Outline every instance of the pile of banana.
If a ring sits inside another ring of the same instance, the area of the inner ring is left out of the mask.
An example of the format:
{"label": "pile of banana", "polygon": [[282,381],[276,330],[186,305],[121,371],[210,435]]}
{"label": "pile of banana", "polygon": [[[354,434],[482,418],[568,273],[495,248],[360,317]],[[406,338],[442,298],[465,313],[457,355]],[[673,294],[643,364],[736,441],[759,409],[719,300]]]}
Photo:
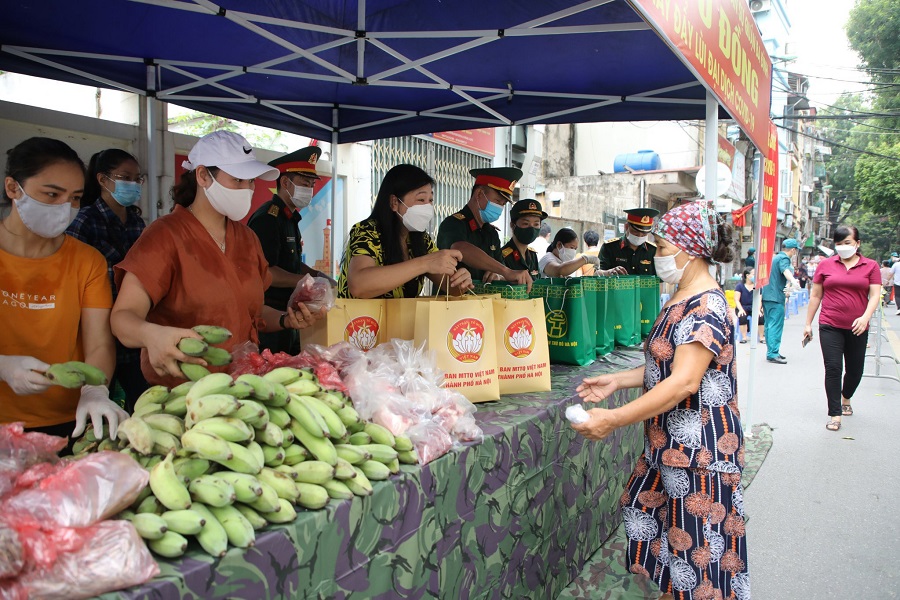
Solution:
{"label": "pile of banana", "polygon": [[[202,341],[195,338],[182,338],[177,347],[187,356],[202,358],[209,366],[226,366],[232,362],[232,356],[227,350],[213,346],[217,344],[221,344],[231,338],[232,334],[228,329],[219,326],[199,325],[191,328],[202,336]],[[179,367],[187,379],[191,381],[196,381],[209,374],[209,370],[202,366],[190,363],[179,363]]]}
{"label": "pile of banana", "polygon": [[152,551],[166,557],[178,557],[188,548],[187,536],[194,536],[205,552],[221,557],[229,545],[244,548],[254,545],[255,531],[272,523],[285,523],[296,519],[295,506],[313,510],[323,508],[330,500],[372,495],[372,480],[383,480],[399,472],[401,463],[415,464],[417,460],[412,442],[405,436],[394,437],[385,427],[361,421],[347,396],[320,388],[312,371],[281,367],[263,376],[247,374],[234,379],[225,373],[215,373],[169,390],[160,385],[149,389],[137,400],[134,415],[119,425],[118,440],[95,440],[92,432],[74,444],[76,453],[115,449],[130,455],[150,471],[149,485],[122,517],[131,520]]}

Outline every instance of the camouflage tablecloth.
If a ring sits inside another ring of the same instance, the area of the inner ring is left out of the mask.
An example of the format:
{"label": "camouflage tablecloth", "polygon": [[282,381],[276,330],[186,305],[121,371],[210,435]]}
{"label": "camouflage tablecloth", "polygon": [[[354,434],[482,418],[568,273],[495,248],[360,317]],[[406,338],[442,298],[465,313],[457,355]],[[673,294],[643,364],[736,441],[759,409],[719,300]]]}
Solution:
{"label": "camouflage tablecloth", "polygon": [[[423,467],[403,467],[402,473],[388,481],[376,483],[373,496],[333,502],[322,511],[301,512],[294,524],[274,527],[258,536],[255,547],[247,550],[232,548],[222,559],[214,559],[196,549],[177,560],[160,560],[162,575],[143,586],[104,596],[108,598],[160,599],[177,598],[320,598],[324,599],[391,598],[555,598],[619,524],[618,499],[644,442],[639,426],[625,428],[599,444],[586,441],[569,428],[562,411],[574,401],[574,390],[582,377],[634,367],[642,362],[639,352],[616,352],[587,367],[554,366],[552,392],[504,397],[501,401],[478,405],[477,418],[485,433],[484,442],[459,449]],[[623,390],[613,400],[618,406],[629,398]]]}

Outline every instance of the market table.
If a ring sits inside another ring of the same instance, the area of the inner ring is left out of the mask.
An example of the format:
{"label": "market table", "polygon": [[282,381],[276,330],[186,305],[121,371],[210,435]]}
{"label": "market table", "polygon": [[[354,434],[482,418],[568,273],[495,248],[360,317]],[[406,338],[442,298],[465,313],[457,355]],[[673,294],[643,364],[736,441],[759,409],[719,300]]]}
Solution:
{"label": "market table", "polygon": [[[620,523],[618,499],[644,443],[639,425],[619,430],[601,443],[590,442],[572,432],[562,412],[576,400],[575,389],[583,377],[635,367],[643,363],[642,355],[633,349],[615,352],[586,367],[553,366],[552,392],[504,397],[500,402],[479,404],[476,417],[484,432],[484,441],[455,450],[425,466],[404,466],[400,475],[375,484],[372,496],[332,502],[321,511],[300,511],[296,522],[259,533],[255,547],[245,550],[232,548],[219,560],[192,549],[180,560],[159,559],[162,575],[143,585],[104,598],[329,598],[555,598]],[[634,391],[619,391],[610,404],[620,405],[635,395]]]}

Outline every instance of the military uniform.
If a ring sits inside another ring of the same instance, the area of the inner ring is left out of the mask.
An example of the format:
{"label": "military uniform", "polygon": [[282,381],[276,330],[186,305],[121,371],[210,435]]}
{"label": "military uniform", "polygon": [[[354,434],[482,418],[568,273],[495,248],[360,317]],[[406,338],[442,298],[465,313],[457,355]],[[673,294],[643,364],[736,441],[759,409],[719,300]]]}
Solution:
{"label": "military uniform", "polygon": [[625,238],[614,238],[601,245],[599,252],[600,269],[605,270],[620,266],[625,267],[630,275],[656,275],[655,266],[653,259],[656,251],[656,246],[648,241],[633,250]]}
{"label": "military uniform", "polygon": [[[501,250],[504,265],[513,270],[526,270],[534,280],[540,276],[538,253],[528,247],[523,254],[515,242],[518,234],[521,244],[526,245],[534,241],[539,233],[539,228],[519,228],[516,223],[522,217],[538,217],[542,222],[548,215],[542,209],[541,203],[534,199],[523,199],[515,203],[510,210],[510,219],[513,230],[513,236]],[[524,237],[520,234],[525,233]]]}
{"label": "military uniform", "polygon": [[[443,220],[439,228],[437,240],[438,249],[449,249],[455,242],[468,242],[484,251],[490,257],[502,263],[501,244],[499,236],[499,230],[491,224],[485,223],[480,227],[468,204],[458,212],[451,215]],[[465,268],[469,270],[473,280],[482,280],[484,272],[459,262],[458,268]]]}
{"label": "military uniform", "polygon": [[533,279],[537,279],[539,275],[538,259],[535,251],[528,248],[523,256],[516,245],[514,239],[510,239],[501,249],[502,261],[508,268],[515,270],[527,270]]}

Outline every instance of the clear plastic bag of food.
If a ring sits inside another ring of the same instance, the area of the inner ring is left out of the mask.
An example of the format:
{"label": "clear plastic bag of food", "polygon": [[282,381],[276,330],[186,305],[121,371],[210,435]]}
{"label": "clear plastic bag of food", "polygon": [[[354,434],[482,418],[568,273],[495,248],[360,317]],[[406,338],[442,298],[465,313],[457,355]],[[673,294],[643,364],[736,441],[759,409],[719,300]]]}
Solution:
{"label": "clear plastic bag of food", "polygon": [[58,460],[57,453],[67,445],[67,439],[36,432],[25,432],[23,423],[18,422],[0,426],[0,498],[2,498],[14,488],[17,479],[21,473],[33,465],[46,462],[52,463]]}
{"label": "clear plastic bag of food", "polygon": [[413,443],[419,459],[420,464],[425,465],[450,451],[453,446],[453,441],[449,433],[441,426],[433,422],[428,421],[420,423],[411,428],[407,431],[407,435]]}
{"label": "clear plastic bag of food", "polygon": [[336,296],[335,291],[329,280],[321,277],[312,277],[308,273],[299,280],[294,289],[289,300],[288,306],[296,310],[299,304],[305,304],[308,310],[315,313],[323,309],[327,312],[334,308]]}

